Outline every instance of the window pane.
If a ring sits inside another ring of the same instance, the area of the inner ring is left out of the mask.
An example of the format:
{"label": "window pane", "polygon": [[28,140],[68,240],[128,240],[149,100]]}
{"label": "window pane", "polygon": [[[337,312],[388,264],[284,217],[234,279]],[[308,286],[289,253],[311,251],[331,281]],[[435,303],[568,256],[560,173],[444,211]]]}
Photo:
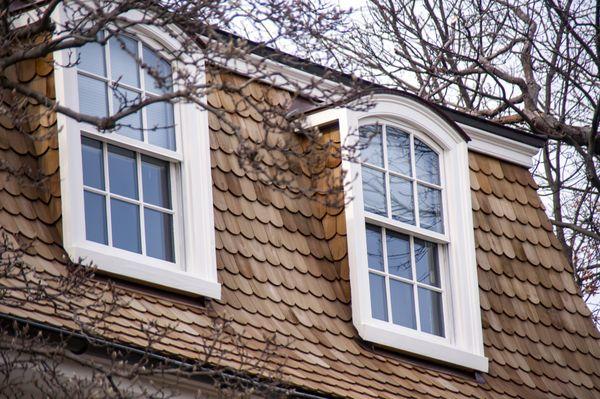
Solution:
{"label": "window pane", "polygon": [[444,329],[441,293],[426,289],[426,288],[419,287],[418,289],[421,330],[428,333],[440,336],[444,336],[445,334]]}
{"label": "window pane", "polygon": [[[104,47],[98,43],[94,42],[86,44],[78,49],[78,56],[79,60],[78,69],[93,73],[102,76],[106,77],[105,54]],[[97,35],[99,40],[103,39],[103,35],[101,33]]]}
{"label": "window pane", "polygon": [[409,284],[392,279],[390,279],[390,291],[392,307],[392,315],[394,324],[416,329],[415,305],[414,303],[413,286]]}
{"label": "window pane", "polygon": [[142,156],[142,185],[144,198],[144,202],[170,209],[171,207],[170,189],[169,166],[168,162],[159,160],[146,156]]}
{"label": "window pane", "polygon": [[414,142],[416,173],[417,178],[435,184],[440,184],[439,165],[439,161],[437,153],[419,139],[415,138]]}
{"label": "window pane", "polygon": [[137,172],[135,154],[134,152],[110,145],[109,144],[108,149],[109,176],[110,192],[113,193],[135,199],[138,199],[138,193]]}
{"label": "window pane", "polygon": [[111,198],[111,214],[112,234],[113,246],[119,248],[134,252],[141,253],[140,227],[139,210],[137,205]]}
{"label": "window pane", "polygon": [[157,145],[171,150],[175,150],[175,134],[174,125],[173,104],[166,102],[160,102],[149,105],[146,109],[148,136],[148,140],[150,144]]}
{"label": "window pane", "polygon": [[359,127],[359,149],[361,153],[361,161],[382,167],[383,167],[382,132],[382,125],[368,125]]}
{"label": "window pane", "polygon": [[415,259],[417,279],[419,282],[437,287],[440,287],[439,269],[437,244],[419,239],[415,238],[414,240],[415,254]]}
{"label": "window pane", "polygon": [[443,231],[442,211],[441,198],[441,191],[433,188],[431,188],[418,184],[419,215],[420,219],[420,227],[442,233]]}
{"label": "window pane", "polygon": [[84,190],[84,202],[86,237],[85,239],[103,244],[108,244],[107,235],[107,228],[106,205],[105,196],[90,192]]}
{"label": "window pane", "polygon": [[172,72],[170,64],[159,56],[156,52],[145,46],[143,48],[143,61],[148,67],[152,68],[159,78],[158,80],[151,76],[147,68],[144,68],[145,90],[153,92],[158,92],[162,93],[171,91],[172,81]]}
{"label": "window pane", "polygon": [[365,211],[385,216],[387,215],[385,192],[386,192],[385,181],[385,176],[383,172],[380,172],[370,168],[363,166],[362,171],[363,198]]}
{"label": "window pane", "polygon": [[369,273],[370,286],[371,304],[372,317],[379,320],[388,321],[387,312],[387,303],[385,285],[385,279],[383,276],[377,275],[373,273]]}
{"label": "window pane", "polygon": [[412,182],[409,181],[400,177],[390,175],[391,196],[392,218],[399,221],[415,225],[414,206],[412,187]]}
{"label": "window pane", "polygon": [[78,75],[79,109],[81,113],[98,117],[107,117],[108,112],[107,84],[101,81],[81,75]]}
{"label": "window pane", "polygon": [[82,151],[83,173],[83,177],[84,185],[104,190],[105,187],[104,182],[104,168],[102,146],[101,142],[84,137],[82,137]]}
{"label": "window pane", "polygon": [[375,270],[382,271],[384,270],[383,258],[382,245],[382,241],[381,228],[373,225],[367,224],[366,227],[367,244],[368,260],[368,267]]}
{"label": "window pane", "polygon": [[138,66],[136,60],[138,57],[138,42],[125,36],[119,36],[119,38],[113,38],[109,39],[110,49],[111,75],[113,80],[133,86],[140,87],[139,81]]}
{"label": "window pane", "polygon": [[397,128],[390,126],[386,126],[386,137],[387,145],[388,167],[389,169],[412,177],[411,170],[410,147],[410,139],[409,134]]}
{"label": "window pane", "polygon": [[174,261],[173,237],[172,216],[168,214],[150,209],[146,208],[144,210],[147,255],[156,258],[172,262]]}
{"label": "window pane", "polygon": [[[121,119],[117,122],[119,126],[116,132],[122,135],[138,140],[143,140],[142,125],[142,115],[141,110]],[[113,112],[116,113],[128,107],[140,102],[141,98],[139,94],[129,90],[119,87],[113,91]]]}
{"label": "window pane", "polygon": [[409,279],[412,279],[412,273],[410,251],[410,242],[408,236],[388,230],[386,230],[386,243],[388,263],[388,269],[389,273],[398,276]]}

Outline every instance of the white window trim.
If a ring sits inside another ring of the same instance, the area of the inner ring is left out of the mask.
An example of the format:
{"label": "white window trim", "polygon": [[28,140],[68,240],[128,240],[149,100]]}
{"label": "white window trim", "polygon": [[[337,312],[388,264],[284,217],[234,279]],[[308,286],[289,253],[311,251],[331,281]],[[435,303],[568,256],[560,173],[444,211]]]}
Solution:
{"label": "white window trim", "polygon": [[[443,183],[445,193],[443,197],[444,205],[445,234],[449,239],[446,252],[448,265],[440,265],[442,272],[446,271],[445,289],[450,295],[443,305],[448,307],[445,326],[447,338],[440,337],[372,318],[367,260],[365,221],[360,164],[349,160],[345,153],[341,164],[345,172],[345,196],[351,199],[345,209],[350,274],[353,323],[364,340],[433,360],[469,369],[488,372],[488,360],[484,355],[472,214],[467,144],[459,132],[432,110],[409,98],[387,94],[378,94],[371,97],[375,106],[367,111],[355,111],[348,108],[329,109],[307,116],[307,123],[311,126],[317,126],[338,120],[341,140],[346,148],[352,148],[358,138],[357,131],[363,120],[387,120],[429,136],[444,151],[442,172],[449,180]],[[423,238],[431,240],[429,235]]]}
{"label": "white window trim", "polygon": [[[211,177],[208,114],[195,104],[180,102],[175,105],[174,114],[176,126],[177,152],[152,146],[152,156],[179,163],[178,198],[173,198],[174,203],[178,200],[180,226],[174,221],[175,240],[177,258],[176,264],[86,240],[84,220],[82,157],[81,152],[81,131],[86,132],[87,136],[92,137],[143,153],[147,145],[122,136],[93,133],[85,125],[61,114],[57,114],[58,136],[60,157],[63,245],[69,256],[76,261],[82,258],[84,264],[91,262],[101,271],[128,279],[178,292],[220,299],[221,287],[217,277],[215,235],[213,213],[212,181]],[[68,50],[55,53],[55,69],[54,73],[57,102],[72,109],[78,109],[79,105],[76,68],[63,68],[69,61]],[[162,43],[165,47],[175,50],[181,46],[178,42],[155,27],[137,25],[131,32],[142,41],[148,39]],[[54,17],[60,21],[66,19],[65,10],[59,7]],[[199,83],[204,84],[205,74],[197,72]],[[131,17],[135,18],[135,12],[131,11]]]}

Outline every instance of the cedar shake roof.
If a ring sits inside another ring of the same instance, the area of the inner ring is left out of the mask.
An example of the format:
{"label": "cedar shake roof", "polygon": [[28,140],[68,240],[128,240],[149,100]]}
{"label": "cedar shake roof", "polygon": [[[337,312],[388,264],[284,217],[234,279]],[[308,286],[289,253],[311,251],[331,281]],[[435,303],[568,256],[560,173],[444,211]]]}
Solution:
{"label": "cedar shake roof", "polygon": [[[127,298],[127,305],[114,314],[102,335],[133,347],[146,345],[139,325],[154,319],[163,325],[176,323],[177,328],[155,349],[164,355],[194,359],[201,356],[214,317],[231,317],[233,329],[243,336],[247,357],[259,357],[270,339],[283,346],[268,361],[269,369],[281,365],[280,378],[286,383],[321,395],[360,398],[600,398],[600,337],[573,280],[572,273],[536,193],[536,185],[527,169],[475,153],[470,154],[470,172],[485,354],[490,360],[490,373],[474,375],[458,373],[388,351],[375,349],[359,339],[351,319],[350,290],[343,209],[303,199],[296,199],[256,181],[239,167],[235,153],[238,139],[227,126],[211,116],[210,125],[217,262],[222,289],[222,301],[204,301],[122,287],[120,295]],[[0,156],[8,165],[27,168],[26,181],[41,173],[44,184],[32,187],[0,173],[0,226],[6,231],[31,243],[25,260],[50,274],[64,273],[60,220],[60,192],[56,135],[39,141],[26,139],[16,133],[9,119],[0,118]],[[68,315],[44,304],[31,302],[21,307],[0,306],[0,312],[66,329],[78,329]],[[261,140],[261,114],[237,110],[230,96],[222,92],[209,96],[210,105],[227,111],[242,127],[242,135],[254,140]],[[15,78],[52,93],[53,77],[47,63],[25,63]],[[285,104],[288,94],[253,84],[249,92],[259,101],[265,98],[276,104]],[[46,118],[29,126],[33,137],[56,131],[56,120]],[[228,342],[222,346],[225,365],[236,366],[241,357]],[[242,82],[242,78],[223,74],[220,78]],[[339,170],[339,162],[328,163],[328,167]],[[30,105],[30,112],[37,112],[36,105]],[[327,136],[336,140],[335,130]]]}

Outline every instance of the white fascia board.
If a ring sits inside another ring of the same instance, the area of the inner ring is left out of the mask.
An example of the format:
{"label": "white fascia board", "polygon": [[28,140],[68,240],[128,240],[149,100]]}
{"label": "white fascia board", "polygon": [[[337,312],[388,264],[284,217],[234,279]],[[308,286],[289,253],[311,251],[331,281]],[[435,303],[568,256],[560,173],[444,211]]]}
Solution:
{"label": "white fascia board", "polygon": [[467,133],[471,140],[468,144],[469,150],[477,152],[514,163],[527,168],[531,168],[533,158],[540,150],[536,147],[510,139],[476,128],[463,124],[458,125]]}

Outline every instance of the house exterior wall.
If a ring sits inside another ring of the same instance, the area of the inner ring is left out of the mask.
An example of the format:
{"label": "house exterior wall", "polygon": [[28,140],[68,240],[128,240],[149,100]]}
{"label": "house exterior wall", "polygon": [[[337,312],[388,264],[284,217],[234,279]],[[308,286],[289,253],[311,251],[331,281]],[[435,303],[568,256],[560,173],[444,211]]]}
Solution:
{"label": "house exterior wall", "polygon": [[[105,339],[143,348],[146,344],[139,323],[154,321],[162,326],[176,325],[154,349],[166,355],[194,360],[202,359],[215,319],[230,319],[230,336],[223,338],[213,359],[223,366],[264,375],[320,395],[360,398],[436,397],[441,398],[539,398],[543,397],[590,398],[600,397],[600,336],[573,281],[571,272],[537,194],[535,183],[527,169],[477,153],[470,153],[470,175],[485,353],[490,360],[489,374],[463,373],[376,348],[360,340],[351,320],[350,290],[343,207],[326,203],[322,197],[298,198],[285,187],[278,189],[262,183],[240,167],[235,153],[239,140],[234,131],[213,116],[208,122],[210,141],[218,274],[223,286],[221,301],[202,301],[124,285],[117,289],[128,305],[117,308],[102,334]],[[0,148],[2,158],[15,167],[26,167],[25,181],[34,181],[33,176],[43,176],[42,184],[21,184],[0,171],[0,226],[17,240],[29,243],[25,260],[51,275],[66,273],[60,226],[60,191],[55,117],[45,116],[28,127],[32,136],[51,133],[42,140],[24,139],[6,118],[0,119]],[[208,97],[209,105],[223,111],[241,127],[241,136],[257,143],[265,137],[260,113],[240,112],[227,93],[219,92]],[[68,314],[57,312],[45,303],[30,302],[20,308],[0,303],[0,313],[68,329],[78,329]],[[21,66],[14,76],[23,82],[53,91],[52,69],[40,62]],[[254,83],[251,88],[252,97],[283,106],[289,99],[288,93]],[[289,171],[303,184],[309,184],[313,177],[300,166]],[[322,166],[339,178],[339,161],[332,157]],[[214,78],[242,84],[244,78],[222,73]],[[325,139],[338,140],[335,128],[325,133]],[[266,358],[263,368],[252,367]],[[39,113],[32,103],[28,112]]]}

